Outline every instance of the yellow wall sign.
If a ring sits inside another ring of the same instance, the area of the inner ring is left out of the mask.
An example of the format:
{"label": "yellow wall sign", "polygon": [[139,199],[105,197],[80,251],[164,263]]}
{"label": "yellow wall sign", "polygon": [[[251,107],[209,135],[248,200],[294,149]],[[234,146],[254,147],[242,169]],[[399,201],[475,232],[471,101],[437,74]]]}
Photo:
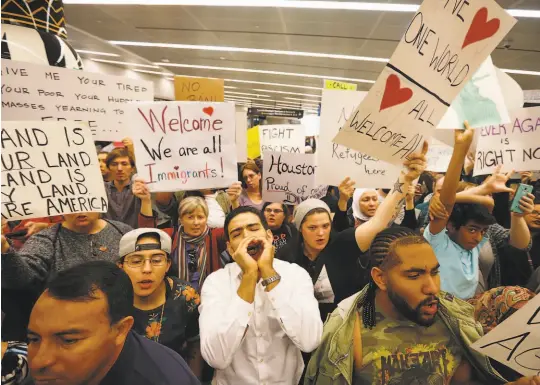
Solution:
{"label": "yellow wall sign", "polygon": [[214,102],[224,102],[224,79],[184,77],[180,76],[175,76],[174,80],[175,90],[175,100],[180,101],[191,101]]}
{"label": "yellow wall sign", "polygon": [[261,156],[260,138],[259,133],[259,126],[255,126],[247,130],[247,154],[249,159],[255,159]]}
{"label": "yellow wall sign", "polygon": [[353,84],[334,80],[325,79],[324,82],[324,88],[327,89],[352,90],[355,91],[357,90],[357,84]]}

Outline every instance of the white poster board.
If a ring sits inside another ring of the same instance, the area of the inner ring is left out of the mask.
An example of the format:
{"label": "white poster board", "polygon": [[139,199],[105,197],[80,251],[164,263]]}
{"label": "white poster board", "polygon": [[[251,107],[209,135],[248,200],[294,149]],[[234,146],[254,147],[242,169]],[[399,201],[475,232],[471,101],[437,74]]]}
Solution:
{"label": "white poster board", "polygon": [[127,104],[133,101],[153,101],[153,84],[147,81],[56,67],[14,61],[2,59],[2,120],[77,121],[87,122],[95,140],[110,141],[119,141],[132,134],[130,127],[125,125],[127,119],[126,108]]}
{"label": "white poster board", "polygon": [[411,154],[421,149],[424,141],[432,136],[439,122],[452,102],[474,73],[510,30],[517,21],[493,0],[464,1],[460,3],[436,0],[424,0],[410,23],[393,55],[366,97],[335,138],[334,142],[398,165]]}
{"label": "white poster board", "polygon": [[500,324],[479,340],[470,346],[481,353],[515,370],[524,376],[536,376],[540,371],[540,294],[533,298],[524,306],[506,320]]}
{"label": "white poster board", "polygon": [[91,132],[87,124],[82,122],[6,121],[2,121],[1,139],[2,189],[2,218],[10,221],[81,212],[107,212],[108,205],[107,197]]}
{"label": "white poster board", "polygon": [[272,152],[265,152],[263,166],[263,200],[267,202],[280,202],[288,204],[296,205],[309,198],[315,198],[319,199],[325,196],[328,186],[326,185],[317,185],[315,181],[315,175],[317,168],[315,161],[315,155],[311,154],[280,153]]}
{"label": "white poster board", "polygon": [[540,107],[532,107],[515,110],[511,112],[512,122],[504,125],[489,126],[478,128],[479,134],[478,143],[476,149],[474,172],[474,176],[479,175],[491,174],[498,165],[502,164],[505,171],[531,171],[540,169]]}
{"label": "white poster board", "polygon": [[243,106],[242,108],[236,107],[235,116],[236,131],[235,131],[237,154],[237,161],[241,163],[247,161],[247,111]]}
{"label": "white poster board", "polygon": [[447,145],[441,142],[434,138],[431,138],[428,153],[426,154],[427,160],[427,164],[426,171],[438,172],[442,172],[447,173],[450,161],[453,151],[453,147]]}
{"label": "white poster board", "polygon": [[132,136],[134,143],[138,176],[144,178],[152,192],[164,192],[225,187],[238,180],[235,138],[235,106],[229,103],[179,102],[141,103],[130,107],[128,113],[131,118],[130,123],[133,130]]}
{"label": "white poster board", "polygon": [[338,133],[340,128],[347,120],[356,107],[362,102],[367,92],[357,91],[329,90],[325,88],[322,92],[321,123],[321,129],[316,152],[318,169],[316,176],[317,183],[338,186],[347,176],[356,182],[356,187],[362,187],[391,188],[398,177],[400,168],[366,154],[352,150],[346,147],[332,142],[333,137]]}
{"label": "white poster board", "polygon": [[508,123],[510,119],[504,97],[498,79],[497,73],[490,56],[489,56],[471,78],[454,100],[438,125],[438,128],[449,129],[454,129],[462,127],[464,121],[467,121],[471,127],[479,127],[487,125]]}
{"label": "white poster board", "polygon": [[286,124],[282,125],[259,125],[260,134],[261,152],[274,152],[305,153],[305,127],[302,125],[297,125]]}

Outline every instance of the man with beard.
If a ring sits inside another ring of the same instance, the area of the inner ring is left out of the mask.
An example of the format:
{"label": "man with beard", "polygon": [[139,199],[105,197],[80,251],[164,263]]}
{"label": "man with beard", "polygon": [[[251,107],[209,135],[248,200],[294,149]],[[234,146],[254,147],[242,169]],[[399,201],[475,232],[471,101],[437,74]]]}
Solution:
{"label": "man with beard", "polygon": [[322,343],[310,360],[304,385],[340,385],[344,384],[361,385],[388,385],[392,384],[409,385],[425,384],[462,385],[485,384],[540,385],[540,377],[524,378],[509,383],[495,371],[486,357],[471,349],[470,345],[481,338],[481,326],[473,320],[474,310],[472,306],[440,290],[439,263],[430,245],[423,237],[405,227],[392,227],[383,231],[376,236],[370,248],[371,281],[361,292],[341,302],[325,323]]}

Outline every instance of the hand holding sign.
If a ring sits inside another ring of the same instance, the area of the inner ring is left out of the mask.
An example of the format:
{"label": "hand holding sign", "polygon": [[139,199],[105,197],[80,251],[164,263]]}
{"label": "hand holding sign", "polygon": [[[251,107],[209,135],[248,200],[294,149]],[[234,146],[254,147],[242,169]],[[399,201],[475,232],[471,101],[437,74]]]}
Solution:
{"label": "hand holding sign", "polygon": [[513,382],[505,384],[507,385],[540,385],[540,376],[534,376],[532,377],[523,377]]}
{"label": "hand holding sign", "polygon": [[424,141],[421,153],[417,153],[411,154],[410,158],[403,162],[403,166],[407,167],[407,171],[405,174],[405,181],[411,183],[415,180],[419,178],[424,171],[427,166],[427,160],[426,155],[428,151],[429,147],[427,141]]}
{"label": "hand holding sign", "polygon": [[237,202],[242,192],[242,186],[240,182],[235,182],[231,184],[231,185],[226,191],[228,196],[230,200],[233,204]]}
{"label": "hand holding sign", "polygon": [[150,201],[151,199],[151,194],[143,178],[138,177],[134,179],[134,180],[132,188],[133,195],[134,195],[142,201]]}

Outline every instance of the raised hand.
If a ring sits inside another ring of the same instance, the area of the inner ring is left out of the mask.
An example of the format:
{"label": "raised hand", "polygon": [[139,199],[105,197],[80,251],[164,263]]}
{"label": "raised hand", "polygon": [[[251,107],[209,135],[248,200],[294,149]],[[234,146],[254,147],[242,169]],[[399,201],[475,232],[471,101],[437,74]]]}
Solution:
{"label": "raised hand", "polygon": [[424,171],[427,166],[427,160],[426,155],[428,151],[428,142],[424,141],[421,152],[419,153],[414,153],[409,156],[409,159],[404,160],[403,164],[407,169],[404,178],[406,182],[411,183],[415,180],[419,178]]}
{"label": "raised hand", "polygon": [[263,248],[261,240],[254,237],[247,237],[241,241],[238,247],[235,251],[232,256],[235,262],[239,265],[242,270],[243,274],[252,274],[257,272],[259,268],[257,260],[262,254]]}
{"label": "raised hand", "polygon": [[431,199],[430,201],[429,210],[429,214],[430,220],[440,219],[441,220],[446,220],[450,217],[445,207],[440,200],[440,195],[438,194],[434,194]]}
{"label": "raised hand", "polygon": [[526,171],[518,173],[520,174],[521,183],[525,184],[529,184],[530,183],[532,179],[532,175],[533,175],[531,171]]}
{"label": "raised hand", "polygon": [[507,173],[502,173],[501,171],[502,165],[498,165],[493,174],[484,181],[483,186],[487,191],[490,194],[502,192],[512,192],[513,190],[509,187],[506,186],[507,181],[508,181],[514,172],[513,170]]}
{"label": "raised hand", "polygon": [[132,188],[132,192],[135,196],[143,201],[150,201],[151,199],[151,194],[143,178],[137,177],[136,177],[133,182]]}
{"label": "raised hand", "polygon": [[242,186],[240,182],[234,182],[226,191],[228,195],[231,202],[236,202],[239,198],[242,192]]}
{"label": "raised hand", "polygon": [[339,201],[345,203],[345,207],[351,197],[353,196],[355,188],[354,189],[355,182],[348,177],[346,177],[340,184],[338,187],[340,195],[339,197]]}
{"label": "raised hand", "polygon": [[459,147],[467,151],[468,151],[469,148],[473,140],[475,131],[470,127],[467,121],[464,122],[465,129],[463,130],[455,130],[454,133],[455,143],[455,147]]}
{"label": "raised hand", "polygon": [[49,227],[49,224],[45,223],[37,222],[33,222],[29,221],[31,222],[27,222],[24,226],[28,231],[26,235],[26,239],[27,238]]}
{"label": "raised hand", "polygon": [[260,240],[260,245],[262,248],[262,252],[257,262],[259,270],[263,276],[264,272],[268,272],[273,271],[273,263],[275,252],[275,248],[273,245],[271,240],[268,237]]}

